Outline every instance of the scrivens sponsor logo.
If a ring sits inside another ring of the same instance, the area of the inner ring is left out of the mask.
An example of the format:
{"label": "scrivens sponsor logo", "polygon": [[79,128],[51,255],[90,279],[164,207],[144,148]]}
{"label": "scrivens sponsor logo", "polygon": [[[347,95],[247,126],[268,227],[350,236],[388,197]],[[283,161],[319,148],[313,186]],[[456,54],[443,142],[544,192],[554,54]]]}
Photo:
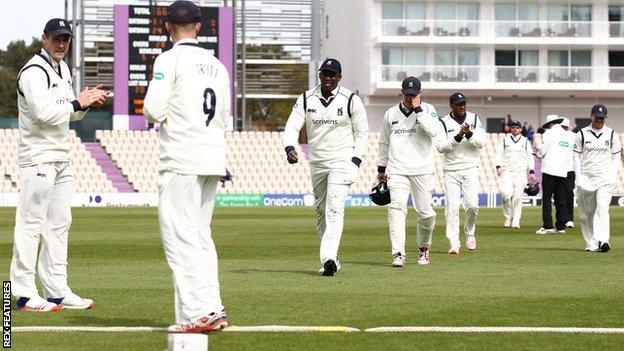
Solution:
{"label": "scrivens sponsor logo", "polygon": [[313,124],[316,125],[338,125],[338,121],[333,119],[312,119]]}
{"label": "scrivens sponsor logo", "polygon": [[70,102],[70,99],[68,98],[64,98],[56,100],[56,104],[61,105],[65,104],[66,103]]}
{"label": "scrivens sponsor logo", "polygon": [[413,134],[417,132],[417,129],[413,128],[409,129],[396,129],[392,131],[393,134],[400,135],[409,135]]}

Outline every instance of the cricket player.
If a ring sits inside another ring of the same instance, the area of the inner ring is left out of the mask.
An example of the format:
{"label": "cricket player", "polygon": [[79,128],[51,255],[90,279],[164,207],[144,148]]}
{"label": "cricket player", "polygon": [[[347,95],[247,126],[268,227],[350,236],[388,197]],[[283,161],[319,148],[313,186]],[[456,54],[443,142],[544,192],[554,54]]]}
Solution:
{"label": "cricket player", "polygon": [[317,222],[317,230],[321,240],[320,247],[321,275],[332,276],[339,270],[338,251],[343,228],[344,212],[344,203],[349,191],[350,185],[356,181],[359,167],[366,153],[369,131],[367,117],[362,101],[356,94],[339,84],[342,77],[342,70],[340,62],[333,58],[327,58],[322,64],[319,70],[320,85],[301,94],[294,105],[285,127],[283,141],[288,162],[292,164],[298,162],[298,155],[295,149],[301,128],[305,125],[310,149],[310,165]]}
{"label": "cricket player", "polygon": [[[541,168],[542,172],[542,212],[543,226],[535,232],[537,234],[565,234],[566,223],[568,218],[566,206],[566,180],[572,159],[572,144],[569,138],[560,124],[564,118],[554,114],[546,116],[546,123],[542,126],[545,130],[542,139],[542,143],[535,156],[542,160]],[[556,209],[556,216],[555,229],[553,226],[551,214],[552,206],[551,204],[553,195]]]}
{"label": "cricket player", "polygon": [[[72,219],[70,203],[75,181],[70,158],[69,122],[82,119],[90,106],[101,106],[109,93],[98,86],[92,89],[86,88],[76,98],[72,86],[72,77],[70,69],[64,60],[70,45],[73,35],[70,23],[66,19],[54,18],[46,23],[42,37],[42,50],[34,55],[21,69],[17,78],[17,97],[20,139],[18,148],[20,173],[22,181],[16,213],[13,253],[10,271],[10,276],[17,309],[25,311],[45,312],[65,309],[87,309],[94,306],[93,300],[79,297],[68,286],[67,272],[68,234]],[[37,270],[46,300],[39,295],[35,282],[35,271]],[[37,253],[40,245],[39,256],[37,261]]]}
{"label": "cricket player", "polygon": [[418,216],[416,237],[419,248],[418,265],[426,265],[430,263],[429,250],[432,243],[432,236],[436,220],[436,213],[432,206],[432,195],[435,184],[435,137],[440,128],[440,123],[435,108],[430,104],[421,102],[421,83],[416,77],[406,77],[402,83],[402,101],[387,110],[384,116],[379,144],[378,171],[377,179],[381,182],[387,181],[391,200],[388,209],[388,220],[393,259],[392,267],[404,267],[406,263],[406,219],[408,211],[407,204],[409,195],[412,195],[413,206]]}
{"label": "cricket player", "polygon": [[150,121],[160,123],[160,156],[158,185],[159,189],[159,201],[158,210],[160,229],[167,261],[173,273],[176,323],[168,328],[169,332],[191,333],[215,331],[227,327],[228,321],[220,296],[217,254],[210,229],[218,182],[226,173],[226,153],[225,132],[230,113],[230,78],[224,65],[209,51],[199,46],[197,39],[201,26],[200,8],[188,1],[177,1],[169,5],[165,25],[174,43],[172,48],[158,56],[154,63],[154,72],[144,101],[144,112]]}
{"label": "cricket player", "polygon": [[612,129],[604,124],[607,117],[607,108],[603,105],[599,104],[592,107],[591,112],[591,124],[577,132],[573,148],[575,153],[574,161],[578,184],[577,189],[578,207],[582,233],[586,243],[586,251],[608,252],[611,248],[609,243],[610,237],[610,228],[609,207],[613,191],[621,164],[621,158],[622,148],[618,134]]}
{"label": "cricket player", "polygon": [[532,146],[527,138],[521,135],[522,127],[520,121],[513,121],[510,126],[510,133],[506,134],[500,143],[496,157],[496,168],[497,176],[501,178],[501,192],[503,204],[503,213],[505,218],[504,227],[520,228],[520,222],[522,211],[522,201],[525,187],[527,183],[527,168],[529,172],[528,177],[528,182],[535,182],[535,176],[534,171],[535,165]]}
{"label": "cricket player", "polygon": [[464,232],[466,239],[466,247],[470,250],[476,250],[476,240],[475,231],[478,212],[478,193],[479,185],[478,168],[480,160],[480,152],[485,144],[485,132],[477,114],[467,111],[467,101],[464,93],[456,92],[449,97],[449,105],[452,111],[441,119],[443,130],[437,140],[436,150],[444,155],[444,183],[446,198],[445,216],[446,220],[446,236],[450,243],[449,255],[458,255],[460,249],[459,230],[459,208],[462,196],[466,217],[464,227]]}

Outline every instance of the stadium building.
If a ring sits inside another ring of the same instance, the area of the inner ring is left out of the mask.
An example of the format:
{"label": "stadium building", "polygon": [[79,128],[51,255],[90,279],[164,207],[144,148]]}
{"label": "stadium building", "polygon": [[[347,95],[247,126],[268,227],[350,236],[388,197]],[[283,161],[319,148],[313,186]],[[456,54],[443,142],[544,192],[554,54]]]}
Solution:
{"label": "stadium building", "polygon": [[[624,21],[624,4],[620,1],[461,1],[420,1],[342,0],[325,2],[322,44],[322,54],[343,60],[343,83],[360,94],[365,100],[372,130],[376,130],[385,110],[397,101],[401,80],[407,76],[416,76],[423,82],[423,99],[435,105],[441,115],[448,112],[448,96],[454,91],[462,91],[469,97],[469,109],[479,114],[490,132],[501,132],[501,121],[509,114],[513,120],[525,121],[537,128],[548,114],[553,113],[569,117],[573,125],[586,126],[591,106],[598,102],[607,105],[611,118],[624,115]],[[618,131],[624,130],[624,119],[612,118],[607,122]]]}

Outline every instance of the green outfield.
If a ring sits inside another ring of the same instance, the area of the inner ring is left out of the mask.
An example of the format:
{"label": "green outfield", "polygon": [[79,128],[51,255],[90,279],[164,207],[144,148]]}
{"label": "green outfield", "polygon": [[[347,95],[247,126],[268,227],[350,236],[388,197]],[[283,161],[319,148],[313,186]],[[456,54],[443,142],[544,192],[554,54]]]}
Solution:
{"label": "green outfield", "polygon": [[[408,266],[403,269],[392,268],[385,208],[348,208],[340,253],[342,268],[335,277],[321,277],[318,273],[318,241],[312,208],[249,207],[245,208],[218,207],[213,222],[213,234],[219,254],[222,295],[231,325],[347,326],[362,329],[385,326],[489,326],[624,327],[624,209],[611,208],[612,250],[608,253],[587,253],[578,227],[563,235],[540,236],[532,233],[541,225],[539,208],[525,208],[521,230],[503,229],[501,209],[481,209],[477,229],[478,247],[475,252],[464,251],[458,256],[447,256],[448,244],[444,234],[443,210],[439,208],[430,266],[416,265],[415,214],[410,212],[408,235]],[[166,326],[174,321],[172,282],[161,245],[155,208],[80,208],[73,211],[74,221],[70,235],[69,276],[72,288],[79,294],[96,300],[97,308],[87,311],[62,311],[51,314],[29,314],[13,310],[12,326]],[[374,334],[360,332],[351,334],[331,333],[288,334],[284,333],[216,334],[210,336],[210,350],[545,350],[620,350],[624,348],[624,335],[570,334],[479,334],[394,333]],[[166,335],[160,332],[121,334],[99,333],[14,333],[12,342],[14,350],[166,350]],[[15,208],[0,208],[0,264],[4,279],[8,279]]]}

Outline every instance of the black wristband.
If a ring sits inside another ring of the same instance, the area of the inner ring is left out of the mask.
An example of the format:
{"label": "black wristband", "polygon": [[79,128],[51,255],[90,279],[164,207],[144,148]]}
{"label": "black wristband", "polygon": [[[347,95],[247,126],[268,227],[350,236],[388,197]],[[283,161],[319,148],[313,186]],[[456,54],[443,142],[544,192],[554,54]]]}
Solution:
{"label": "black wristband", "polygon": [[422,106],[419,106],[413,109],[414,113],[419,114],[417,113],[423,112],[422,108],[420,107]]}
{"label": "black wristband", "polygon": [[296,149],[295,148],[294,146],[286,146],[285,149],[286,154],[287,154],[291,151]]}
{"label": "black wristband", "polygon": [[497,170],[501,168],[501,166],[497,166],[495,167]]}
{"label": "black wristband", "polygon": [[461,142],[462,137],[458,135],[457,134],[454,138],[456,142],[459,142],[457,143]]}
{"label": "black wristband", "polygon": [[378,169],[378,173],[385,173],[386,167],[387,166],[378,166],[377,171]]}
{"label": "black wristband", "polygon": [[82,110],[80,103],[79,104],[78,100],[73,100],[71,103],[74,109],[74,112],[81,110]]}
{"label": "black wristband", "polygon": [[356,157],[352,157],[351,161],[358,167],[359,167],[362,161],[360,158]]}
{"label": "black wristband", "polygon": [[465,138],[470,139],[472,137],[473,133],[474,132],[470,131],[464,135],[467,137]]}
{"label": "black wristband", "polygon": [[529,174],[535,174],[535,171],[533,170],[529,170]]}

